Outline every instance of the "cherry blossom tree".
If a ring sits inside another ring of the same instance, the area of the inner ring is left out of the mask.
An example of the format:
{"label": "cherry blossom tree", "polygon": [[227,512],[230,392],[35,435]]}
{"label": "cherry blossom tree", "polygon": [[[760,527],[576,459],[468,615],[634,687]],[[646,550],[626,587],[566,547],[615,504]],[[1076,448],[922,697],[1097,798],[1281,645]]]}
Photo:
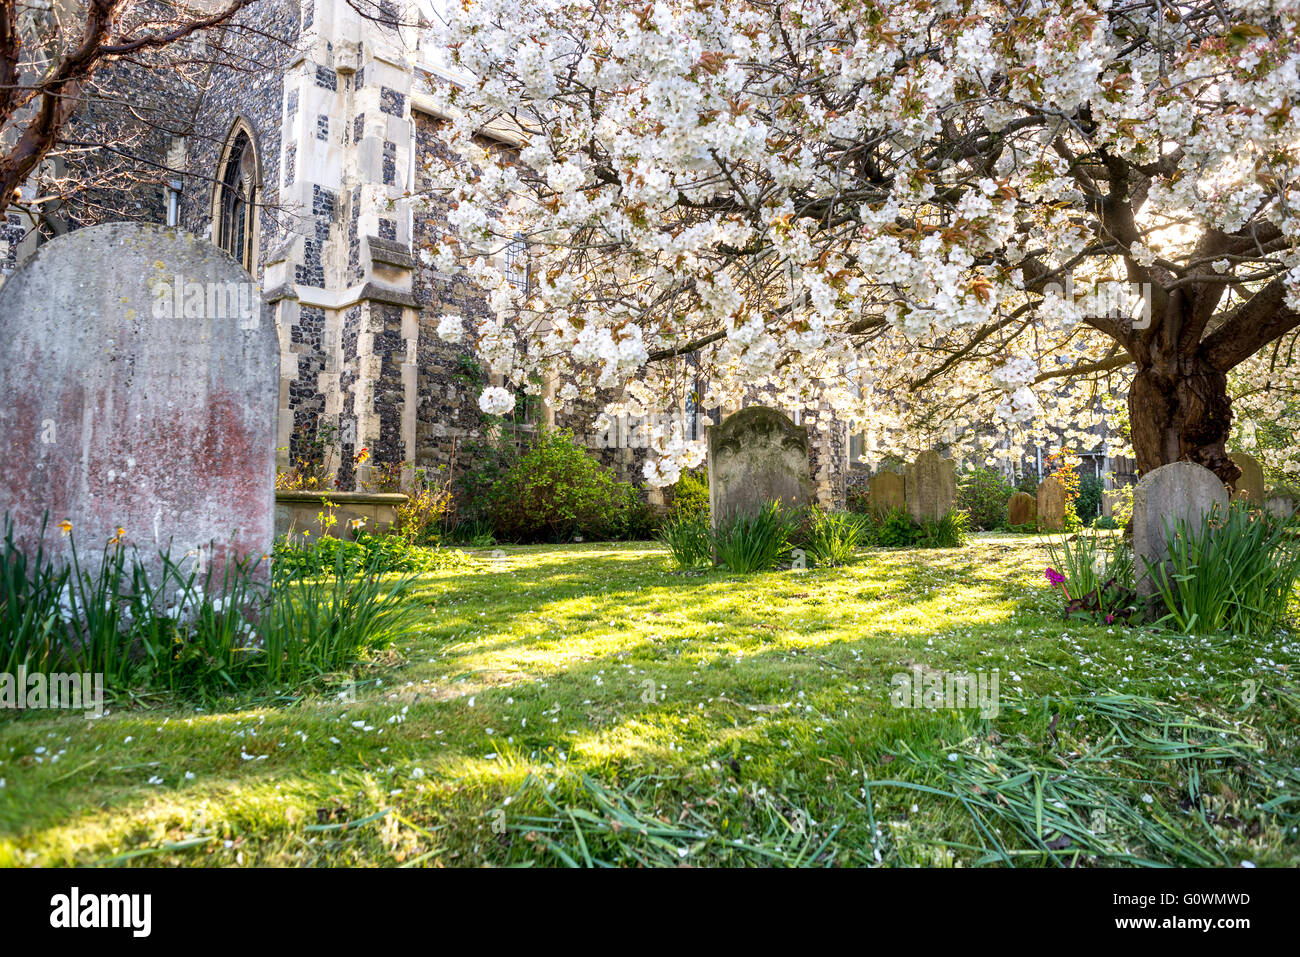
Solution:
{"label": "cherry blossom tree", "polygon": [[[451,15],[446,41],[463,81],[437,84],[451,156],[436,172],[453,210],[427,261],[442,271],[463,270],[488,293],[492,313],[475,328],[475,345],[494,369],[521,383],[542,374],[560,376],[565,400],[617,386],[609,410],[651,407],[703,374],[712,405],[763,387],[780,400],[850,422],[881,452],[939,435],[977,448],[1001,429],[1058,429],[1083,442],[1107,414],[1125,416],[1140,469],[1191,459],[1231,482],[1239,473],[1224,450],[1233,425],[1233,394],[1256,415],[1293,410],[1298,378],[1292,352],[1300,322],[1300,10],[1298,0],[898,0],[469,0]],[[647,478],[663,484],[702,456],[698,444],[665,432]],[[510,283],[499,252],[520,238],[529,245],[532,282]],[[509,129],[518,149],[492,150],[482,134]]]}

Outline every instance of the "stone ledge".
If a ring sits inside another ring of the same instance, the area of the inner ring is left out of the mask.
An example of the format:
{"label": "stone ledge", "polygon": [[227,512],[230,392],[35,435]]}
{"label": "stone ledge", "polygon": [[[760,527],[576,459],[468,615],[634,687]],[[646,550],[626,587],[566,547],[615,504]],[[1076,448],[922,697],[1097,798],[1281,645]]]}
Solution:
{"label": "stone ledge", "polygon": [[372,261],[404,269],[414,269],[414,259],[408,247],[404,244],[374,236],[367,236],[366,241],[370,256]]}
{"label": "stone ledge", "polygon": [[299,297],[292,283],[287,283],[268,291],[264,295],[265,302],[273,303],[288,299],[296,301]]}
{"label": "stone ledge", "polygon": [[408,502],[408,496],[402,493],[384,493],[350,492],[323,490],[308,491],[286,490],[276,490],[275,495],[276,502],[295,503],[307,502],[319,504],[323,498],[334,504],[383,505],[399,505]]}
{"label": "stone ledge", "polygon": [[418,308],[420,303],[411,292],[384,286],[371,282],[362,287],[354,302],[366,300]]}

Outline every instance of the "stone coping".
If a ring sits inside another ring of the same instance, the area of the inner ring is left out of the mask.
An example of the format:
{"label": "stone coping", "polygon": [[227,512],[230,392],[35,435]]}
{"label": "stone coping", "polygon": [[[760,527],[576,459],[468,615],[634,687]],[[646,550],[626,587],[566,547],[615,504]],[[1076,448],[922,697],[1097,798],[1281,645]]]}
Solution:
{"label": "stone coping", "polygon": [[334,504],[347,504],[398,505],[408,502],[408,495],[401,493],[348,492],[324,490],[305,491],[291,490],[276,490],[275,495],[276,502],[293,503],[320,503],[323,498]]}

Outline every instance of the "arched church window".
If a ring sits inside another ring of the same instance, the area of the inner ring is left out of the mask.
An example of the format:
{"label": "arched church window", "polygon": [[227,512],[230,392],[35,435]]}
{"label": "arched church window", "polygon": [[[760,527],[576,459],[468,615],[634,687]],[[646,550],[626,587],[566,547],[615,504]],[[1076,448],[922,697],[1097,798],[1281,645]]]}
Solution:
{"label": "arched church window", "polygon": [[254,267],[255,229],[257,194],[257,163],[253,144],[246,130],[238,129],[227,151],[218,186],[217,225],[215,232],[217,244],[252,273]]}

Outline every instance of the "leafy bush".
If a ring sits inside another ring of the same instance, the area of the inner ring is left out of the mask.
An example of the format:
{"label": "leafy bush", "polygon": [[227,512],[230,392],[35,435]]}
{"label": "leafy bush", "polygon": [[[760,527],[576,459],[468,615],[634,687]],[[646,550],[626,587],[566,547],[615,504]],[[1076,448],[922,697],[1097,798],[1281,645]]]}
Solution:
{"label": "leafy bush", "polygon": [[962,510],[952,509],[939,519],[934,521],[917,522],[905,508],[895,508],[867,525],[864,531],[864,542],[872,542],[883,547],[905,547],[944,548],[961,547],[966,543],[969,527],[967,516]]}
{"label": "leafy bush", "polygon": [[617,487],[621,490],[622,498],[617,504],[613,521],[604,533],[608,538],[625,541],[652,541],[656,539],[663,518],[659,511],[642,498],[639,489],[627,483],[617,483]]}
{"label": "leafy bush", "polygon": [[729,516],[719,522],[713,533],[713,547],[719,563],[734,572],[745,573],[774,568],[792,549],[791,539],[796,524],[775,501],[756,511]]}
{"label": "leafy bush", "polygon": [[617,531],[621,512],[628,507],[630,485],[614,481],[613,475],[575,442],[569,431],[542,431],[534,442],[504,473],[492,487],[489,509],[498,538],[511,541],[567,541],[578,535],[587,538],[598,538]]}
{"label": "leafy bush", "polygon": [[1148,564],[1146,571],[1152,576],[1166,613],[1160,620],[1186,633],[1228,632],[1244,636],[1268,633],[1284,619],[1295,594],[1296,581],[1300,574],[1300,537],[1295,536],[1286,523],[1236,501],[1226,511],[1217,509],[1192,525],[1181,519],[1166,531],[1168,563]]}
{"label": "leafy bush", "polygon": [[442,538],[443,526],[452,509],[452,493],[449,480],[445,479],[435,483],[429,482],[423,470],[417,470],[413,486],[406,502],[396,507],[393,531],[409,542],[422,545],[437,544]]}
{"label": "leafy bush", "polygon": [[1119,528],[1119,523],[1113,518],[1109,516],[1100,515],[1093,521],[1092,525],[1093,529],[1111,530]]}
{"label": "leafy bush", "polygon": [[797,543],[817,565],[833,566],[845,564],[853,558],[858,547],[864,544],[865,521],[862,517],[842,512],[828,512],[815,505],[808,513],[806,523],[798,532]]}
{"label": "leafy bush", "polygon": [[9,520],[0,552],[0,665],[5,671],[102,673],[109,693],[165,691],[204,699],[236,692],[291,686],[345,668],[411,630],[417,609],[406,601],[412,578],[381,578],[377,557],[368,565],[351,564],[340,549],[328,574],[309,579],[289,564],[273,564],[268,578],[260,559],[235,560],[200,573],[196,562],[186,568],[162,552],[162,572],[151,575],[133,552],[116,539],[105,546],[95,567],[83,567],[74,546],[69,564],[56,566],[39,547],[30,557],[15,541]]}
{"label": "leafy bush", "polygon": [[890,510],[878,519],[875,524],[874,535],[875,543],[883,547],[908,547],[914,544],[920,528],[905,508],[896,507]]}
{"label": "leafy bush", "polygon": [[1088,524],[1101,514],[1102,497],[1104,492],[1104,482],[1099,477],[1088,475],[1079,479],[1079,493],[1075,503],[1076,513],[1084,524]]}
{"label": "leafy bush", "polygon": [[972,525],[979,529],[988,530],[996,529],[1006,523],[1008,501],[1016,489],[1002,473],[992,469],[977,467],[963,472],[958,479],[957,492],[957,506],[966,513]]}
{"label": "leafy bush", "polygon": [[1058,543],[1049,538],[1045,541],[1053,566],[1046,570],[1047,579],[1052,586],[1061,589],[1065,598],[1065,613],[1070,617],[1098,620],[1108,624],[1118,620],[1127,623],[1135,622],[1139,616],[1141,605],[1134,587],[1134,566],[1132,554],[1121,539],[1102,539],[1094,533],[1064,538]]}
{"label": "leafy bush", "polygon": [[658,534],[658,541],[668,549],[674,562],[679,568],[686,569],[713,564],[711,531],[708,514],[688,513],[676,513],[661,524]]}
{"label": "leafy bush", "polygon": [[350,541],[328,536],[313,540],[297,536],[281,536],[273,546],[274,567],[288,569],[303,575],[320,575],[328,573],[341,560],[347,568],[373,566],[378,572],[421,572],[474,566],[473,560],[462,552],[416,545],[399,535],[374,535],[363,533]]}
{"label": "leafy bush", "polygon": [[709,501],[710,494],[707,470],[701,469],[695,472],[685,471],[672,487],[671,510],[677,514],[708,514],[710,506]]}
{"label": "leafy bush", "polygon": [[869,515],[873,510],[871,504],[868,485],[863,484],[849,487],[846,492],[846,507],[849,512],[861,515]]}

